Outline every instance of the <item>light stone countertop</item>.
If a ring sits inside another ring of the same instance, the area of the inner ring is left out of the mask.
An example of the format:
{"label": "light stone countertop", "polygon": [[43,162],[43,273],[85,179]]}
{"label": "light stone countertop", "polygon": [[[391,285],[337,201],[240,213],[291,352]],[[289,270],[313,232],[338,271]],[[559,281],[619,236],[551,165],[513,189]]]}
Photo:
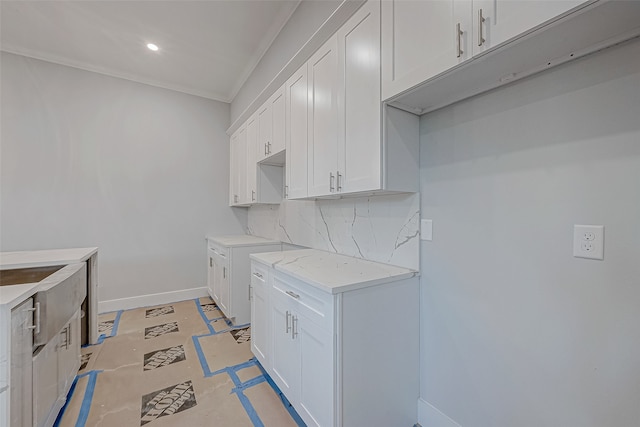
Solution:
{"label": "light stone countertop", "polygon": [[250,255],[250,258],[307,283],[325,292],[335,294],[413,277],[417,276],[418,272],[414,270],[314,249],[305,249],[281,252],[270,252]]}
{"label": "light stone countertop", "polygon": [[85,261],[98,251],[98,247],[91,247],[87,248],[54,249],[50,250],[23,251],[9,252],[0,252],[0,270],[7,270],[11,269],[48,266],[63,265]]}
{"label": "light stone countertop", "polygon": [[[28,251],[4,252],[0,252],[0,270],[7,270],[23,268],[64,265],[86,261],[88,259],[98,251],[97,247],[81,248]],[[0,308],[13,308],[37,292],[40,282],[5,286],[0,286]]]}
{"label": "light stone countertop", "polygon": [[225,247],[255,246],[259,245],[280,244],[283,243],[277,240],[272,240],[256,236],[250,235],[241,235],[219,236],[213,236],[207,235],[206,239],[212,242]]}

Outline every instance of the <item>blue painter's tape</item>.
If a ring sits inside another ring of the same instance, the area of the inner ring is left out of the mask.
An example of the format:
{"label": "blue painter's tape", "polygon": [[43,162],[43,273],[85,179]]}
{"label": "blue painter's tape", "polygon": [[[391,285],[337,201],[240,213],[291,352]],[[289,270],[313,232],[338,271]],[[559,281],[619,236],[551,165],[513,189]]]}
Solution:
{"label": "blue painter's tape", "polygon": [[272,379],[267,373],[260,363],[256,359],[256,364],[264,376],[267,382],[272,388],[280,398],[285,408],[299,427],[306,427],[306,424],[295,410],[286,397]]}
{"label": "blue painter's tape", "polygon": [[103,371],[90,371],[76,376],[71,386],[67,396],[65,404],[61,409],[54,423],[53,427],[58,427],[71,400],[75,392],[78,380],[84,377],[89,377],[89,379],[78,418],[75,425],[77,427],[83,427],[85,426],[91,404],[96,382],[97,375]]}
{"label": "blue painter's tape", "polygon": [[110,337],[116,336],[118,328],[120,320],[120,318],[123,312],[123,310],[119,310],[116,315],[112,329]]}
{"label": "blue painter's tape", "polygon": [[212,374],[209,367],[201,347],[199,340],[199,338],[207,335],[203,335],[199,336],[192,336],[192,341],[193,339],[195,349],[202,368],[203,369],[204,377],[208,377],[212,376]]}
{"label": "blue painter's tape", "polygon": [[264,425],[248,398],[244,394],[242,391],[236,393],[239,399],[251,421],[255,427],[264,427]]}
{"label": "blue painter's tape", "polygon": [[78,417],[76,422],[75,427],[84,427],[88,418],[89,413],[96,384],[97,376],[101,371],[88,371],[89,378],[87,386]]}

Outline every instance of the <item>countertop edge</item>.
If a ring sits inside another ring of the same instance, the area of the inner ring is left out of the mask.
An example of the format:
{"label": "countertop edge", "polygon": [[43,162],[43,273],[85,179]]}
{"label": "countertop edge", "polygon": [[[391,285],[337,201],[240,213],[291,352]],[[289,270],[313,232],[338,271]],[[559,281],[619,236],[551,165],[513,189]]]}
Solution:
{"label": "countertop edge", "polygon": [[[85,250],[80,257],[60,258],[51,257],[51,259],[35,261],[31,261],[11,263],[0,263],[0,270],[8,270],[18,268],[27,268],[49,266],[63,265],[85,261],[98,252],[98,247],[90,247],[86,248],[73,248],[62,250],[65,251],[77,250],[79,252]],[[41,254],[49,251],[45,250],[43,251],[29,251],[3,252],[3,254],[16,254],[21,253],[23,257],[27,257],[31,254]],[[51,250],[51,252],[54,256],[57,250]]]}

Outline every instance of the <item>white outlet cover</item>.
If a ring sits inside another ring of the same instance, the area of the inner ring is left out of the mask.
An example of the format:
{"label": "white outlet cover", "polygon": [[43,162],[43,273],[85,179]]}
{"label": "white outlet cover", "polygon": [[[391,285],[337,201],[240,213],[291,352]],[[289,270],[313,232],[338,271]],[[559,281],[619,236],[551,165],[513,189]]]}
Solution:
{"label": "white outlet cover", "polygon": [[421,222],[421,240],[432,241],[432,220],[428,219],[422,219]]}
{"label": "white outlet cover", "polygon": [[604,259],[604,226],[600,225],[578,225],[574,225],[573,248],[573,257],[602,260]]}

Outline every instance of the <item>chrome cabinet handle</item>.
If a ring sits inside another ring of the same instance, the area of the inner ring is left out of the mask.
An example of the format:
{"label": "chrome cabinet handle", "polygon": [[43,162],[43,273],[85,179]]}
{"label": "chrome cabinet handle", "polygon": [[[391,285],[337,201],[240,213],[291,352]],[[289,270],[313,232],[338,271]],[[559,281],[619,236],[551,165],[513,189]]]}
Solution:
{"label": "chrome cabinet handle", "polygon": [[484,24],[486,20],[483,16],[482,9],[479,9],[478,18],[478,46],[482,46],[485,41],[486,41],[483,36],[483,24]]}
{"label": "chrome cabinet handle", "polygon": [[252,286],[253,285],[249,284],[248,293],[248,300],[249,300],[253,299],[251,297]]}
{"label": "chrome cabinet handle", "polygon": [[255,190],[252,190],[252,201],[255,201],[255,192],[256,194]]}
{"label": "chrome cabinet handle", "polygon": [[209,266],[212,267],[212,257],[209,257]]}
{"label": "chrome cabinet handle", "polygon": [[288,295],[296,299],[299,299],[300,297],[299,295],[294,293],[294,292],[288,290],[288,291],[284,292]]}
{"label": "chrome cabinet handle", "polygon": [[342,191],[342,184],[341,186],[342,174],[338,171],[336,172],[337,180],[337,191]]}
{"label": "chrome cabinet handle", "polygon": [[34,308],[30,308],[25,310],[27,311],[31,311],[35,313],[35,318],[31,326],[26,327],[26,329],[29,329],[34,330],[34,333],[37,334],[40,332],[40,303],[36,302]]}
{"label": "chrome cabinet handle", "polygon": [[333,192],[335,190],[334,183],[334,176],[332,172],[329,172],[329,186],[330,192]]}
{"label": "chrome cabinet handle", "polygon": [[268,151],[267,144],[266,142],[264,145],[264,155],[267,155],[268,154],[267,149]]}
{"label": "chrome cabinet handle", "polygon": [[292,339],[296,339],[294,338],[298,335],[297,328],[297,316],[292,316],[292,324],[291,333]]}
{"label": "chrome cabinet handle", "polygon": [[226,267],[223,266],[223,279],[226,278]]}
{"label": "chrome cabinet handle", "polygon": [[271,154],[271,143],[269,140],[267,143],[267,154]]}
{"label": "chrome cabinet handle", "polygon": [[259,273],[255,272],[254,271],[253,275],[261,279],[263,279],[263,275]]}
{"label": "chrome cabinet handle", "polygon": [[284,190],[284,197],[287,198],[288,198],[288,185],[285,185]]}
{"label": "chrome cabinet handle", "polygon": [[285,333],[289,333],[291,329],[290,325],[289,324],[289,319],[291,316],[291,314],[287,309],[286,314],[286,329]]}
{"label": "chrome cabinet handle", "polygon": [[460,58],[464,52],[463,51],[461,47],[461,37],[463,33],[460,23],[456,23],[456,32],[457,52],[457,58]]}

